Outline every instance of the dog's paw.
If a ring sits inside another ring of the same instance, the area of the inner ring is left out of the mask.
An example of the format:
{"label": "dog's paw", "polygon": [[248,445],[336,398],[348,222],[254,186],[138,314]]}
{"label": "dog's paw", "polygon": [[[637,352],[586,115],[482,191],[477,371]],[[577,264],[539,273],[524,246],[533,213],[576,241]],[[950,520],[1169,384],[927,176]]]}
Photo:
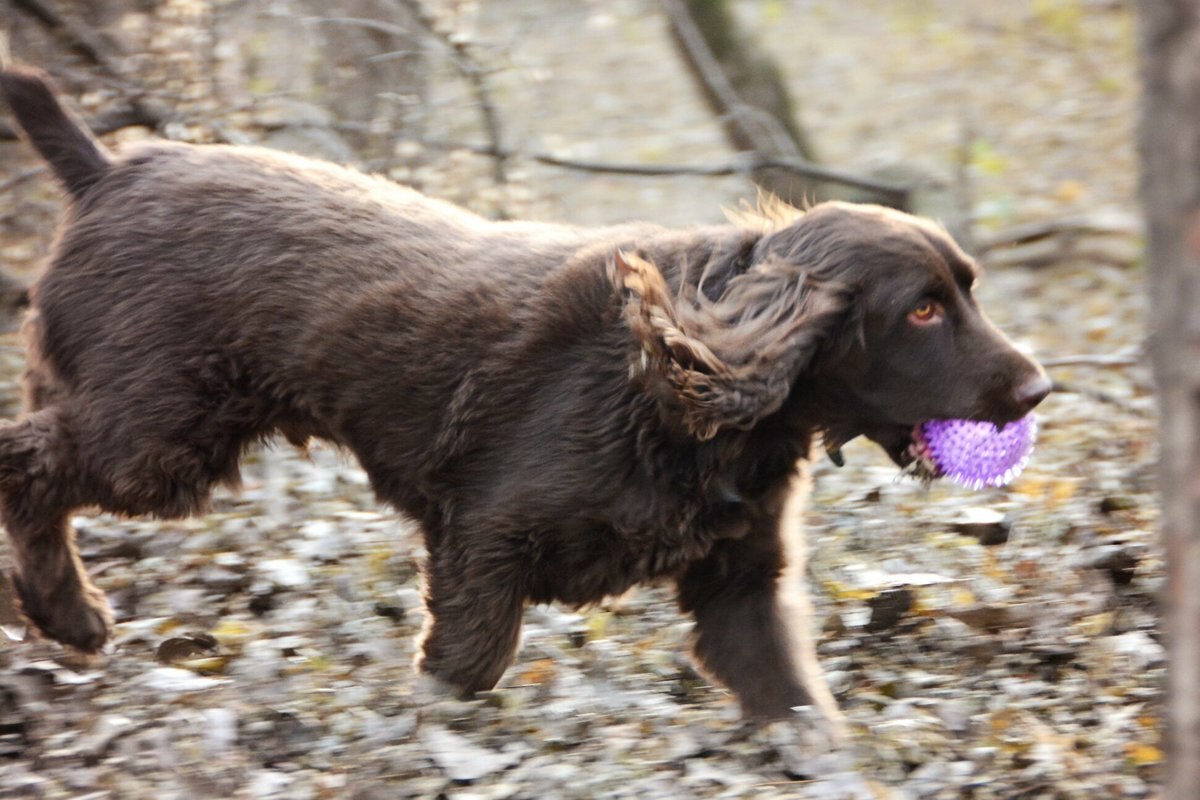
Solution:
{"label": "dog's paw", "polygon": [[839,712],[832,715],[822,713],[811,706],[799,706],[791,709],[787,716],[776,716],[771,719],[748,719],[730,735],[730,743],[752,743],[772,755],[787,774],[797,779],[810,779],[848,769],[853,763],[853,742],[844,719]]}
{"label": "dog's paw", "polygon": [[65,619],[60,618],[49,625],[35,623],[44,634],[65,645],[87,654],[99,653],[112,634],[112,614],[106,602],[102,600],[102,605],[83,603]]}
{"label": "dog's paw", "polygon": [[418,672],[413,692],[415,700],[423,704],[436,703],[444,701],[453,701],[466,700],[472,698],[472,693],[464,691],[454,684],[426,671],[422,670]]}
{"label": "dog's paw", "polygon": [[73,599],[67,599],[62,596],[47,597],[28,591],[19,580],[13,579],[22,615],[29,621],[37,633],[86,654],[98,653],[111,636],[113,621],[112,613],[103,592],[91,586],[83,586]]}
{"label": "dog's paw", "polygon": [[853,755],[847,744],[847,735],[844,729],[830,724],[829,720],[807,708],[800,708],[795,716],[789,719],[748,725],[749,730],[740,733],[772,755],[786,773],[794,779],[811,780],[846,770],[853,766]]}
{"label": "dog's paw", "polygon": [[792,724],[805,733],[809,746],[826,752],[845,750],[851,743],[851,737],[846,719],[836,706],[830,709],[820,709],[810,706],[793,708]]}

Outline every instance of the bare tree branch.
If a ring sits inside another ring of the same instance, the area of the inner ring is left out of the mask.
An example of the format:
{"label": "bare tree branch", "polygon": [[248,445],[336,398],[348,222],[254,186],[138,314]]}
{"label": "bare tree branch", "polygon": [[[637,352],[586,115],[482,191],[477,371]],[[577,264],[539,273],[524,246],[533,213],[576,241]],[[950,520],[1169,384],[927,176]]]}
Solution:
{"label": "bare tree branch", "polygon": [[11,0],[14,6],[40,22],[43,26],[67,40],[72,49],[94,64],[103,68],[114,76],[118,75],[118,70],[112,62],[107,45],[92,31],[60,16],[57,11],[38,0]]}
{"label": "bare tree branch", "polygon": [[[100,135],[122,128],[139,125],[158,128],[170,115],[164,108],[145,97],[145,89],[127,77],[119,62],[119,55],[96,33],[62,16],[39,0],[11,0],[14,6],[36,20],[61,39],[73,50],[98,67],[119,85],[126,98],[127,108],[116,109],[103,115],[93,130]],[[0,120],[0,140],[10,140],[16,138],[15,130],[9,125]]]}
{"label": "bare tree branch", "polygon": [[1146,355],[1140,351],[1109,354],[1085,354],[1038,359],[1042,366],[1048,369],[1073,366],[1118,367],[1138,366],[1146,363]]}
{"label": "bare tree branch", "polygon": [[1139,407],[1125,399],[1108,392],[1098,389],[1092,386],[1086,386],[1073,382],[1054,380],[1052,384],[1052,391],[1056,394],[1072,394],[1091,398],[1107,404],[1116,406],[1129,413],[1143,416],[1147,413],[1145,409]]}
{"label": "bare tree branch", "polygon": [[1143,236],[1145,228],[1141,221],[1130,215],[1107,212],[1098,212],[1090,214],[1038,221],[1014,226],[989,234],[977,235],[975,244],[978,251],[983,252],[997,248],[1014,246],[1053,236],[1111,235],[1124,236]]}
{"label": "bare tree branch", "polygon": [[754,150],[779,154],[801,159],[804,155],[794,138],[776,118],[762,109],[751,106],[741,98],[718,61],[682,0],[661,0],[672,27],[687,55],[688,60],[729,121],[752,146]]}
{"label": "bare tree branch", "polygon": [[357,17],[325,17],[312,16],[303,18],[302,22],[309,24],[327,24],[350,25],[357,27],[366,28],[399,37],[408,36],[411,32],[405,27],[379,20]]}
{"label": "bare tree branch", "polygon": [[[756,153],[761,156],[815,162],[812,148],[797,121],[790,95],[776,65],[740,31],[724,0],[661,0],[673,41],[708,105],[719,118],[731,145],[736,151]],[[820,182],[810,174],[760,165],[751,176],[756,184],[788,201],[814,197]],[[895,203],[896,196],[888,196],[886,202]]]}
{"label": "bare tree branch", "polygon": [[507,152],[504,148],[500,117],[485,78],[488,72],[474,57],[467,42],[448,35],[438,29],[436,22],[419,0],[400,0],[400,4],[407,10],[416,22],[450,54],[452,63],[467,82],[479,107],[485,135],[489,143],[493,159],[493,181],[501,186],[507,182]]}
{"label": "bare tree branch", "polygon": [[780,169],[819,180],[865,190],[893,200],[898,204],[906,202],[910,191],[908,186],[865,177],[834,168],[819,165],[799,159],[752,153],[747,153],[730,160],[709,165],[684,165],[605,162],[557,156],[549,153],[511,149],[496,151],[492,146],[452,142],[422,141],[423,145],[439,149],[462,149],[481,155],[506,158],[522,158],[555,167],[586,172],[640,176],[712,176],[751,175],[757,170],[768,168]]}
{"label": "bare tree branch", "polygon": [[41,166],[30,168],[21,171],[4,181],[0,183],[0,194],[4,193],[29,180],[45,172],[47,167]]}

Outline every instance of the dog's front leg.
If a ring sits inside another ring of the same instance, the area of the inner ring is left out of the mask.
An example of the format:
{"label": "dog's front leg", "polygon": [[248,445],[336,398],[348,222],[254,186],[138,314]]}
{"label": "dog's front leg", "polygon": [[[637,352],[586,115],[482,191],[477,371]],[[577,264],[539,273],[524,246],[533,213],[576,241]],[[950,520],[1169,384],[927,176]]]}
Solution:
{"label": "dog's front leg", "polygon": [[521,588],[519,567],[506,559],[490,564],[482,554],[459,552],[443,541],[431,554],[425,571],[426,623],[421,637],[418,668],[438,679],[462,697],[493,688],[511,662],[518,645],[525,595]]}
{"label": "dog's front leg", "polygon": [[794,707],[811,706],[829,723],[832,739],[843,740],[843,719],[821,673],[811,632],[811,611],[804,584],[804,555],[797,516],[787,514],[789,502],[781,519],[763,519],[743,538],[719,542],[707,557],[691,565],[679,581],[680,606],[695,615],[694,654],[704,670],[735,693],[747,718],[772,720],[790,718]]}

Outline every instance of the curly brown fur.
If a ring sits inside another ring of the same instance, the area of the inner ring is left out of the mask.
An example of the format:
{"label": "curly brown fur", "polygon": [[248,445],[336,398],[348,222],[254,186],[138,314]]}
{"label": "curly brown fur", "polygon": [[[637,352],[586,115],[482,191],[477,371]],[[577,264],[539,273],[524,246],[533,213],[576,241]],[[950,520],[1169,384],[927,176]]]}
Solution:
{"label": "curly brown fur", "polygon": [[[903,464],[912,426],[935,416],[1009,421],[1027,413],[1049,389],[1042,371],[989,324],[969,292],[976,268],[941,230],[928,222],[883,208],[832,203],[759,223],[672,230],[642,223],[593,229],[521,222],[491,222],[408,189],[330,165],[254,148],[154,143],[111,156],[61,108],[38,72],[0,72],[0,85],[22,130],[52,165],[72,200],[48,268],[32,292],[27,414],[0,428],[0,509],[13,546],[15,578],[27,616],[46,635],[88,652],[103,645],[111,622],[101,594],[85,578],[66,519],[78,507],[173,518],[202,511],[214,484],[237,482],[239,458],[248,445],[276,432],[297,443],[320,436],[355,453],[380,499],[420,521],[429,553],[421,668],[465,693],[494,686],[517,648],[523,607],[530,602],[592,603],[652,579],[676,582],[682,608],[696,617],[695,652],[704,669],[734,692],[750,717],[778,717],[805,703],[836,713],[818,671],[798,574],[800,466],[821,433],[838,442],[865,433]],[[910,310],[927,301],[939,304],[937,324],[915,323]]]}

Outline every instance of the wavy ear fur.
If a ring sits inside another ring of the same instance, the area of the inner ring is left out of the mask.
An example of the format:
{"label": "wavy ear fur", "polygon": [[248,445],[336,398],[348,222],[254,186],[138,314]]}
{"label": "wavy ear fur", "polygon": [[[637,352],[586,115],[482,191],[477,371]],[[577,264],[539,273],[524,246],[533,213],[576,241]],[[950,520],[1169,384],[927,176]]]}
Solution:
{"label": "wavy ear fur", "polygon": [[842,285],[814,280],[804,269],[772,256],[732,279],[717,300],[709,299],[701,289],[705,277],[694,283],[681,274],[679,290],[673,295],[661,271],[653,263],[626,251],[618,251],[609,263],[609,280],[625,295],[624,318],[642,349],[632,371],[664,382],[687,430],[699,440],[708,440],[725,428],[747,429],[782,406],[797,375],[809,364],[819,345],[849,301],[849,291]]}

